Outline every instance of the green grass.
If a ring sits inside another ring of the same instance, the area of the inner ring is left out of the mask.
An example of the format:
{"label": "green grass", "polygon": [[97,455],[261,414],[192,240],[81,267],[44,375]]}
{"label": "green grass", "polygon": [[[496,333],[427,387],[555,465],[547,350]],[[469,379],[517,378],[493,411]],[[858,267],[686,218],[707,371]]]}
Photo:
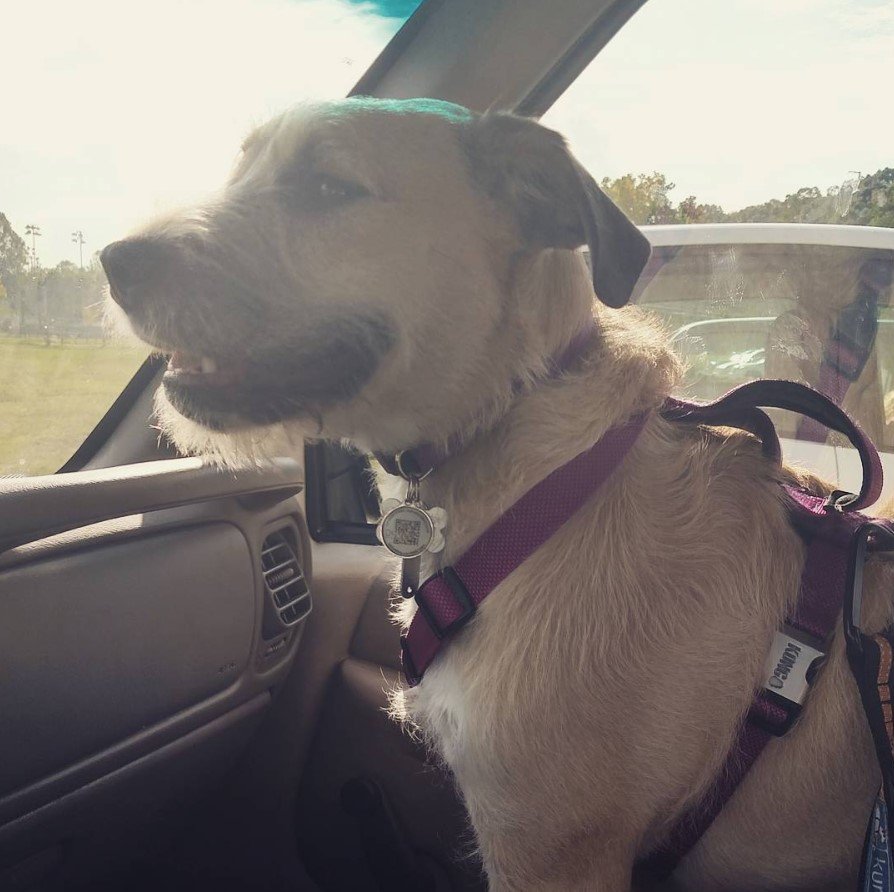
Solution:
{"label": "green grass", "polygon": [[146,350],[109,342],[104,347],[100,341],[69,341],[62,345],[55,342],[48,346],[39,338],[1,336],[0,341],[0,475],[20,474],[33,475],[55,472],[76,450],[113,402],[145,358]]}

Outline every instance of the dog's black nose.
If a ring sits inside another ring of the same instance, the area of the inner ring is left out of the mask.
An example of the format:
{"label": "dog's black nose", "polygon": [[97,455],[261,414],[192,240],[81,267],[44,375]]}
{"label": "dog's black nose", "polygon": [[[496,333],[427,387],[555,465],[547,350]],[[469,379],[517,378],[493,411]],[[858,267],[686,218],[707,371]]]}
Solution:
{"label": "dog's black nose", "polygon": [[142,296],[154,290],[165,271],[165,252],[162,246],[155,242],[145,239],[127,239],[108,244],[100,254],[100,260],[109,282],[111,297],[125,310],[133,310],[140,301]]}

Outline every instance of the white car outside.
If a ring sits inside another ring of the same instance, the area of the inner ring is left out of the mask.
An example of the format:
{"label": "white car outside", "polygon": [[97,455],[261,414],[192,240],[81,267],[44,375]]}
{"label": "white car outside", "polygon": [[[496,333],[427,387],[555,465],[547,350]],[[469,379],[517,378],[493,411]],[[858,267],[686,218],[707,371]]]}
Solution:
{"label": "white car outside", "polygon": [[[886,481],[883,500],[894,496],[894,313],[891,309],[890,269],[894,268],[894,228],[804,224],[706,224],[646,226],[642,229],[653,245],[653,256],[638,285],[634,301],[660,315],[674,332],[674,339],[688,363],[685,396],[711,400],[737,384],[759,377],[786,377],[819,386],[819,370],[830,340],[843,324],[838,314],[855,300],[866,300],[867,261],[875,278],[869,304],[877,315],[877,333],[867,347],[866,362],[856,380],[849,384],[842,404],[871,435],[881,453]],[[776,412],[786,460],[814,470],[849,492],[859,487],[860,465],[857,453],[834,436],[821,443],[800,437],[795,419]]]}

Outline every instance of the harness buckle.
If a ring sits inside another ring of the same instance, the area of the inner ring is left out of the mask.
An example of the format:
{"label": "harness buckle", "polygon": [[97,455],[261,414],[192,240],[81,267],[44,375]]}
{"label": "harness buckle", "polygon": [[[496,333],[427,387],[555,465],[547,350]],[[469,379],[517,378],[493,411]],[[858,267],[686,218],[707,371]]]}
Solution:
{"label": "harness buckle", "polygon": [[842,490],[834,490],[828,497],[823,506],[827,510],[833,510],[839,513],[843,513],[848,510],[859,499],[859,495]]}
{"label": "harness buckle", "polygon": [[826,657],[825,645],[806,632],[789,625],[783,625],[776,633],[764,667],[762,688],[758,698],[749,715],[751,722],[774,736],[783,736],[789,731],[800,714],[811,687]]}
{"label": "harness buckle", "polygon": [[458,575],[452,567],[446,566],[434,578],[440,577],[448,586],[461,612],[446,625],[442,626],[430,606],[425,601],[425,585],[416,593],[415,597],[419,610],[437,638],[442,639],[455,631],[469,621],[476,611],[476,604]]}

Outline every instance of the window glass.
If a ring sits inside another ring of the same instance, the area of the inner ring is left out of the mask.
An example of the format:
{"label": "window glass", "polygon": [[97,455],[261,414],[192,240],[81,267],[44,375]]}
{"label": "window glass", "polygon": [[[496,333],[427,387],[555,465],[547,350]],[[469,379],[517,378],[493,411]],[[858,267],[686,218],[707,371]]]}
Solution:
{"label": "window glass", "polygon": [[698,0],[653,0],[642,7],[546,114],[543,121],[566,135],[581,161],[639,224],[743,222],[837,223],[894,227],[894,116],[890,112],[890,85],[894,76],[894,6],[887,0],[729,0],[711,4]]}
{"label": "window glass", "polygon": [[17,87],[3,92],[0,146],[0,474],[40,474],[58,470],[96,424],[145,357],[144,349],[109,339],[102,327],[103,277],[96,253],[150,216],[200,196],[222,184],[247,129],[298,100],[344,96],[416,6],[416,0],[166,0],[143,5],[97,0],[73,4],[53,1],[13,4],[0,13],[0,29],[16,39],[3,41],[3,69],[18,73]]}
{"label": "window glass", "polygon": [[[834,244],[796,244],[786,241],[751,244],[735,240],[743,231],[733,226],[727,231],[733,241],[723,244],[655,245],[649,267],[637,286],[636,302],[661,316],[672,332],[673,342],[686,363],[688,395],[701,399],[715,399],[733,387],[762,376],[802,381],[824,390],[860,420],[878,446],[894,452],[894,313],[890,307],[892,269],[894,265],[894,231],[890,250]],[[799,438],[798,418],[779,418],[781,435]],[[665,229],[651,232],[656,242],[671,237],[673,230]]]}

